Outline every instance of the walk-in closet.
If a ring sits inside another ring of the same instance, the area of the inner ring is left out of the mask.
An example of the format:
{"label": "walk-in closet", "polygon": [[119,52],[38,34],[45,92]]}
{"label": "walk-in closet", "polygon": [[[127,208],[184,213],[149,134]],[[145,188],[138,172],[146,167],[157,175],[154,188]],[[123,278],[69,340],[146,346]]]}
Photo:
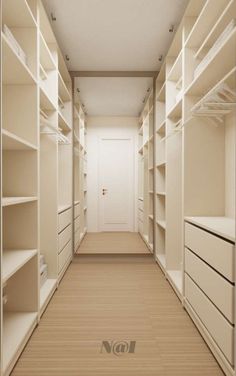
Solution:
{"label": "walk-in closet", "polygon": [[0,329],[0,376],[201,376],[235,376],[236,350],[235,322],[236,302],[235,282],[236,268],[235,246],[236,176],[236,0],[0,0],[1,15],[0,106],[1,147],[0,182],[1,186]]}

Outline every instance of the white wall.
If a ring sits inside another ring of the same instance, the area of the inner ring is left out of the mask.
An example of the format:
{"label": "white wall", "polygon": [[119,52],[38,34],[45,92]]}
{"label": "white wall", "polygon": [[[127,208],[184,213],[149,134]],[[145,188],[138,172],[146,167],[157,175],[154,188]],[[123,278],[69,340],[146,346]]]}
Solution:
{"label": "white wall", "polygon": [[134,231],[137,231],[137,222],[138,210],[137,206],[138,184],[138,118],[130,117],[87,117],[87,150],[88,162],[87,173],[88,171],[87,180],[87,228],[88,232],[98,232],[98,186],[99,182],[98,177],[98,141],[100,137],[132,137],[134,141],[134,158],[135,162],[134,171],[134,208],[134,220],[135,226]]}

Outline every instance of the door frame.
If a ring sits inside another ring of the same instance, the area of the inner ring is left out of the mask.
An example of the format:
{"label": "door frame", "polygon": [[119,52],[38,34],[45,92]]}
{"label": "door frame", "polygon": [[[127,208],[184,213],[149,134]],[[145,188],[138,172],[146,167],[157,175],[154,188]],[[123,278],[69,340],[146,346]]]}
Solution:
{"label": "door frame", "polygon": [[132,197],[132,206],[130,210],[130,216],[131,214],[130,223],[130,229],[126,231],[135,232],[136,225],[135,216],[136,209],[135,204],[136,197],[135,180],[135,171],[136,173],[135,166],[135,150],[136,152],[135,140],[133,136],[123,136],[119,135],[115,136],[103,136],[99,135],[97,140],[98,144],[98,161],[97,165],[98,179],[98,189],[97,193],[98,197],[98,205],[97,220],[97,224],[98,232],[104,232],[106,231],[102,228],[101,219],[102,202],[101,195],[101,186],[102,186],[100,169],[101,153],[101,149],[102,141],[105,140],[127,140],[131,142],[132,151],[131,156],[132,172],[131,183],[132,188],[133,186]]}

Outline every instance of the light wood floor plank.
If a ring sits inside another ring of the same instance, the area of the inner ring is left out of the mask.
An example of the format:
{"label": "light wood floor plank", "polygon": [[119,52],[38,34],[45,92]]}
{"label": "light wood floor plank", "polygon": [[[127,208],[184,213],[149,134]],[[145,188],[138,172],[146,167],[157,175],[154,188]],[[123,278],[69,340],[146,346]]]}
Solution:
{"label": "light wood floor plank", "polygon": [[[100,255],[90,256],[82,255],[76,257],[49,305],[38,327],[32,336],[11,376],[203,376],[222,376],[223,373],[189,317],[182,307],[179,301],[157,265],[150,256],[132,255],[128,256]],[[113,354],[100,353],[102,340],[136,340],[136,349],[134,354],[125,354],[120,357]]]}

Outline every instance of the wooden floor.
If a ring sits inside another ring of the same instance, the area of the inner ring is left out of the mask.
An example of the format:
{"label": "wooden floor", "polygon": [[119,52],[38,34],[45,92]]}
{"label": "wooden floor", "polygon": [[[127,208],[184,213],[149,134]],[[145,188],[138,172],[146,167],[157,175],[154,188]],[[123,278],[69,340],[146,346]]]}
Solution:
{"label": "wooden floor", "polygon": [[[58,290],[55,294],[39,325],[28,344],[11,376],[203,376],[223,376],[222,372],[206,345],[157,265],[150,255],[79,255],[68,270]],[[113,353],[101,352],[102,341],[136,341],[135,353],[128,353],[118,356]]]}
{"label": "wooden floor", "polygon": [[149,254],[150,252],[139,234],[140,233],[128,232],[102,232],[98,233],[87,233],[81,244],[81,245],[77,252],[79,254],[118,254]]}

